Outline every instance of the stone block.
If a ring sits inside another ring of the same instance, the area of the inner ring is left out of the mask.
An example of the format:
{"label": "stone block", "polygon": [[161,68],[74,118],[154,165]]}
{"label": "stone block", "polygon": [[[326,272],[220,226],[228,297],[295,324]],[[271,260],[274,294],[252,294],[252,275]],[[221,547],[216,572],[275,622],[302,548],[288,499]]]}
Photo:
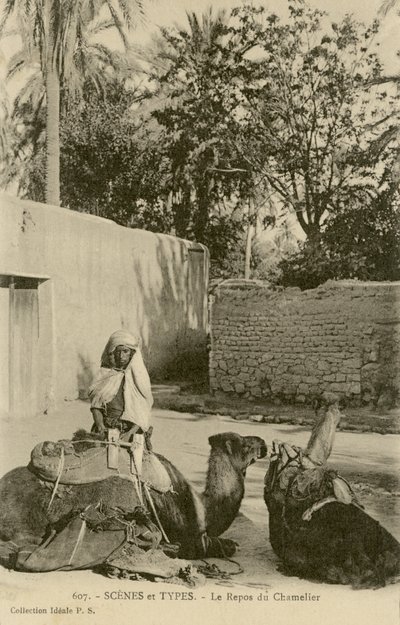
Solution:
{"label": "stone block", "polygon": [[307,395],[309,391],[309,385],[304,383],[300,383],[297,390],[298,393],[301,394]]}
{"label": "stone block", "polygon": [[372,362],[366,363],[368,364],[363,365],[361,369],[363,374],[368,373],[372,373],[379,369],[380,365],[378,363]]}
{"label": "stone block", "polygon": [[359,382],[353,382],[348,385],[348,392],[354,394],[359,395],[361,392],[361,386]]}
{"label": "stone block", "polygon": [[329,387],[330,390],[334,392],[346,392],[347,389],[348,391],[348,386],[346,383],[340,382],[332,382]]}
{"label": "stone block", "polygon": [[262,355],[262,359],[265,363],[266,362],[270,361],[274,359],[275,355],[274,353],[269,352],[267,353],[263,353]]}
{"label": "stone block", "polygon": [[378,360],[378,352],[375,350],[373,350],[369,352],[368,357],[368,362],[377,362]]}
{"label": "stone block", "polygon": [[264,416],[262,415],[256,414],[258,415],[250,415],[249,420],[255,422],[261,423],[259,422],[264,422]]}
{"label": "stone block", "polygon": [[304,378],[304,382],[308,384],[314,384],[314,385],[319,383],[319,378],[318,378],[314,376],[305,376]]}
{"label": "stone block", "polygon": [[349,359],[344,360],[344,363],[348,368],[357,369],[361,367],[360,359],[351,358]]}
{"label": "stone block", "polygon": [[351,373],[346,375],[346,381],[351,382],[359,382],[360,380],[360,374],[358,373]]}

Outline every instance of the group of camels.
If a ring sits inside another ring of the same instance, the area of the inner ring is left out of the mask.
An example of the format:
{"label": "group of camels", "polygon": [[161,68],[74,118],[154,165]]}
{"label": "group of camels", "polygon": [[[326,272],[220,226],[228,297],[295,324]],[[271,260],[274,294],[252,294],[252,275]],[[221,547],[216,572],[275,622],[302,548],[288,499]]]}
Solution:
{"label": "group of camels", "polygon": [[[201,495],[168,459],[156,453],[173,486],[164,493],[152,488],[147,517],[143,520],[144,532],[137,532],[137,538],[142,546],[147,527],[161,528],[159,542],[168,536],[168,543],[178,547],[164,552],[173,557],[195,559],[211,556],[232,556],[236,546],[234,541],[221,537],[237,516],[244,495],[246,471],[257,459],[268,457],[269,463],[264,485],[264,499],[268,510],[270,542],[281,563],[281,570],[287,574],[328,583],[350,584],[354,587],[380,587],[400,576],[400,543],[361,508],[348,484],[327,465],[340,415],[337,402],[326,406],[323,414],[315,424],[306,450],[279,441],[268,445],[258,436],[243,436],[230,432],[209,437],[210,451],[205,488]],[[31,465],[10,470],[0,481],[1,508],[0,513],[0,555],[3,565],[23,571],[42,571],[58,569],[89,568],[106,561],[110,554],[126,537],[126,526],[132,527],[132,511],[142,509],[143,501],[129,480],[115,476],[65,487],[61,496],[54,497],[53,484],[46,484]],[[84,559],[61,561],[60,554],[68,541],[74,540],[74,556],[81,536],[82,518],[84,510],[99,518],[101,502],[106,502],[108,511],[119,511],[111,518],[103,515],[102,531],[89,532]]]}

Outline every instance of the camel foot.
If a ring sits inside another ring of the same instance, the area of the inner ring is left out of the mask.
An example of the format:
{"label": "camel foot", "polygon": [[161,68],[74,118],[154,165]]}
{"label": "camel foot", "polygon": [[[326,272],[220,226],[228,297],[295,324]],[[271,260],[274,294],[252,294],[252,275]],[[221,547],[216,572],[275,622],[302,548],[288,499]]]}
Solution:
{"label": "camel foot", "polygon": [[232,557],[235,553],[238,546],[238,543],[230,539],[214,537],[208,537],[210,542],[208,543],[205,556],[207,557],[228,558]]}
{"label": "camel foot", "polygon": [[24,561],[26,560],[37,547],[37,543],[31,542],[18,545],[12,541],[0,542],[0,565],[1,565],[8,569],[19,570]]}
{"label": "camel foot", "polygon": [[0,564],[6,568],[13,568],[16,560],[19,549],[18,545],[11,541],[5,542],[0,542]]}
{"label": "camel foot", "polygon": [[164,553],[170,557],[174,558],[175,557],[179,557],[179,553],[181,549],[181,545],[180,544],[176,544],[161,542],[160,547]]}

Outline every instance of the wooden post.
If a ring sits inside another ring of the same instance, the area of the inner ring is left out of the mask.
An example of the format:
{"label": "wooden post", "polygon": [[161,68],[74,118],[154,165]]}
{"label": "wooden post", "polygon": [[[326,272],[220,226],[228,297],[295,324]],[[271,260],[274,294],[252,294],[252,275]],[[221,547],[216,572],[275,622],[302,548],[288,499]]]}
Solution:
{"label": "wooden post", "polygon": [[14,369],[15,363],[14,342],[15,344],[14,335],[15,298],[15,279],[12,275],[9,279],[9,413],[14,416],[15,403],[14,396]]}
{"label": "wooden post", "polygon": [[108,431],[108,442],[112,444],[108,444],[107,462],[108,460],[108,468],[117,469],[119,468],[119,442],[120,434],[119,430],[111,427]]}

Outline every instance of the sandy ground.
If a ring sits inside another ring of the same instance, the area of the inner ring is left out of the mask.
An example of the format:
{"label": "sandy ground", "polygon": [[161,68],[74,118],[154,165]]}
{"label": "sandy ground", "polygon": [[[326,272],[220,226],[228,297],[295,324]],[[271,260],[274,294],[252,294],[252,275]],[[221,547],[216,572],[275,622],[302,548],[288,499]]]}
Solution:
{"label": "sandy ground", "polygon": [[[238,541],[240,547],[235,559],[244,571],[239,575],[232,575],[230,580],[210,581],[194,591],[177,585],[107,579],[88,571],[68,573],[25,574],[0,570],[0,625],[36,624],[41,625],[109,624],[113,620],[120,625],[139,619],[147,624],[163,625],[183,623],[195,624],[206,621],[211,625],[228,622],[234,625],[242,625],[245,619],[257,625],[273,620],[274,625],[296,623],[335,625],[341,622],[353,625],[398,624],[399,584],[374,591],[354,591],[346,587],[305,582],[295,577],[284,577],[277,569],[278,562],[269,545],[267,512],[262,498],[263,480],[267,467],[267,460],[261,460],[249,468],[241,514],[226,534]],[[378,520],[400,540],[399,502],[400,450],[400,435],[338,432],[330,462],[339,472],[350,480],[369,513]],[[228,431],[261,436],[269,444],[275,438],[305,446],[309,435],[308,427],[235,421],[225,416],[200,416],[155,409],[153,444],[155,450],[167,456],[200,490],[203,486],[209,449],[207,439],[212,434]],[[30,450],[37,442],[69,437],[77,427],[90,427],[91,421],[88,404],[81,402],[66,403],[62,412],[49,416],[43,415],[28,423],[2,422],[2,455],[0,463],[1,473],[28,462]],[[237,572],[237,564],[218,562],[220,567],[233,573]]]}

